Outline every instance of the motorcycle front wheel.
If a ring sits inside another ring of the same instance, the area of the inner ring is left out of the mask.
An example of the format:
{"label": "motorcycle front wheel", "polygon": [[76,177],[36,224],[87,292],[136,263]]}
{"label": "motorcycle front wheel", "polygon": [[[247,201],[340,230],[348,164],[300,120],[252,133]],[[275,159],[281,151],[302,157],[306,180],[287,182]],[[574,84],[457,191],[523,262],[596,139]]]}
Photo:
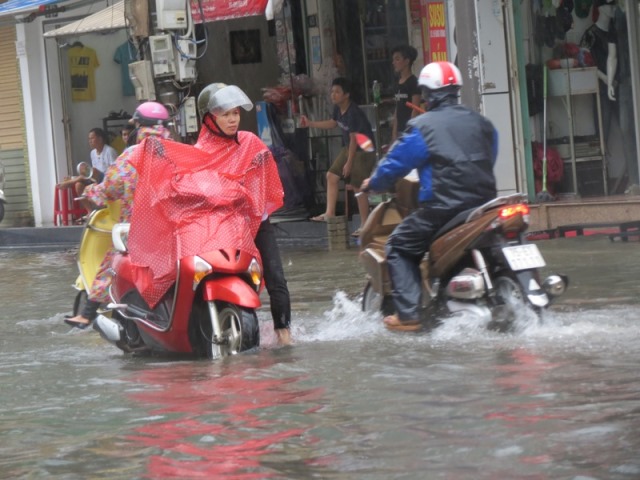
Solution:
{"label": "motorcycle front wheel", "polygon": [[372,313],[381,312],[383,316],[394,314],[394,311],[391,297],[388,295],[384,296],[374,290],[370,281],[366,285],[363,293],[362,308],[363,312],[367,312]]}
{"label": "motorcycle front wheel", "polygon": [[211,348],[209,353],[211,358],[232,355],[258,347],[260,343],[260,336],[258,320],[255,310],[243,308],[237,305],[225,302],[216,302],[217,313],[220,324],[222,335],[221,343],[210,342]]}

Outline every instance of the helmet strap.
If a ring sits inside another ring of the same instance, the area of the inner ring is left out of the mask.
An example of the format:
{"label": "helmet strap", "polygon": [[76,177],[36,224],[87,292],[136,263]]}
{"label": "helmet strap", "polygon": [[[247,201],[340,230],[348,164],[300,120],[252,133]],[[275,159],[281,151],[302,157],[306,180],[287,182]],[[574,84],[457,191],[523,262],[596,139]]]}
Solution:
{"label": "helmet strap", "polygon": [[239,143],[237,131],[234,135],[229,135],[223,132],[219,125],[217,124],[215,115],[211,114],[210,112],[206,112],[203,118],[203,123],[208,130],[212,134],[220,137],[234,140],[239,146]]}

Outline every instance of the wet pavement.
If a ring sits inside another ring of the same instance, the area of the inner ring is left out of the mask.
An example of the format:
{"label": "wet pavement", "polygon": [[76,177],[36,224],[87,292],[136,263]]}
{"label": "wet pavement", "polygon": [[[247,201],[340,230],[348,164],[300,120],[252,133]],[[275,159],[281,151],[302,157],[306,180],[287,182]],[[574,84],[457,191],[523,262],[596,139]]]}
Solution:
{"label": "wet pavement", "polygon": [[260,310],[262,346],[258,351],[215,362],[132,358],[106,343],[93,331],[70,331],[61,321],[71,308],[76,270],[72,252],[0,252],[3,280],[0,292],[0,436],[0,478],[222,478],[245,479],[281,478],[384,479],[394,478],[519,479],[640,479],[640,314],[637,277],[640,265],[640,243],[611,243],[605,235],[537,242],[552,270],[570,275],[572,284],[564,297],[545,315],[542,323],[522,323],[516,334],[489,333],[467,317],[446,323],[431,333],[404,335],[384,331],[379,317],[361,313],[358,296],[365,282],[355,249],[330,253],[321,248],[283,248],[282,254],[293,301],[295,346],[277,348],[266,305]]}

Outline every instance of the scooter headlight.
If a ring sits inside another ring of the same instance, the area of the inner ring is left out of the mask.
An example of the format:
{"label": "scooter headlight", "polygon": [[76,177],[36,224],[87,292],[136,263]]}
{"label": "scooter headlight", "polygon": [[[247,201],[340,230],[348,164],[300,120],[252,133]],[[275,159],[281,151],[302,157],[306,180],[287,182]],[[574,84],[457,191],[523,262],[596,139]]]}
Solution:
{"label": "scooter headlight", "polygon": [[256,288],[260,286],[262,279],[262,273],[260,265],[258,261],[254,257],[250,264],[248,271],[252,281]]}
{"label": "scooter headlight", "polygon": [[194,265],[193,286],[193,290],[195,290],[201,281],[209,274],[213,272],[213,267],[207,262],[201,258],[195,255],[194,260]]}

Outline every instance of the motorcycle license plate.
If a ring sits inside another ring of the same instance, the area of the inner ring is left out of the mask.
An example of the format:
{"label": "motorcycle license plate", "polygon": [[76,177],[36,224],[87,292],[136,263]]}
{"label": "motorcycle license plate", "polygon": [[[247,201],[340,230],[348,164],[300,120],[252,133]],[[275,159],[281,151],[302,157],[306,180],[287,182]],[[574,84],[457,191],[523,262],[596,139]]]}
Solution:
{"label": "motorcycle license plate", "polygon": [[517,245],[519,246],[504,247],[502,250],[511,268],[515,271],[538,268],[544,267],[546,264],[538,248],[535,244]]}

